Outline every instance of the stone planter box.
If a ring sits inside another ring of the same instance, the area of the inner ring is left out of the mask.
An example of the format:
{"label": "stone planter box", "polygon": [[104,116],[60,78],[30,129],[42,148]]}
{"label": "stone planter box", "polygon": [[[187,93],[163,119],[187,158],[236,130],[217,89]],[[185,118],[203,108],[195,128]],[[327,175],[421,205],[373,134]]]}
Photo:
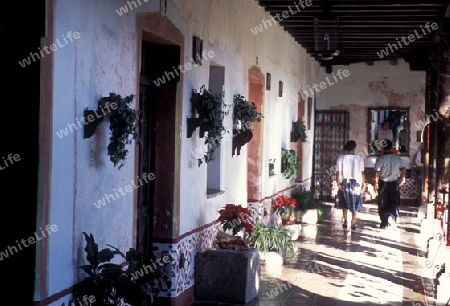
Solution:
{"label": "stone planter box", "polygon": [[195,283],[195,299],[198,301],[208,301],[245,304],[258,296],[259,290],[259,283],[261,271],[260,260],[260,256],[258,252],[255,248],[250,248],[249,250],[239,251],[220,249],[209,249],[204,252],[196,254],[194,275]]}
{"label": "stone planter box", "polygon": [[319,221],[317,209],[313,208],[314,209],[308,209],[305,211],[296,210],[295,212],[296,222],[297,222],[305,224],[315,224]]}

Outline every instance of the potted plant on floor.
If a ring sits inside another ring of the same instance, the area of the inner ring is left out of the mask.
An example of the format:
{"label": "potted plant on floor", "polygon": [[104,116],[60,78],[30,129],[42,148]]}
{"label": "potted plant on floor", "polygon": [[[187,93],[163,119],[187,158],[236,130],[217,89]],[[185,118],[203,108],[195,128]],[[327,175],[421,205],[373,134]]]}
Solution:
{"label": "potted plant on floor", "polygon": [[[79,267],[88,275],[82,281],[74,285],[73,299],[75,302],[80,301],[84,301],[87,297],[91,305],[121,305],[125,303],[132,305],[153,305],[153,299],[163,285],[163,267],[168,265],[172,260],[172,256],[163,256],[162,261],[154,257],[147,257],[132,248],[125,254],[115,247],[108,245],[111,248],[104,248],[99,251],[98,246],[94,239],[93,235],[83,232],[86,243],[84,250],[86,253],[86,258],[89,263]],[[112,263],[111,260],[117,255],[121,256],[126,261],[125,265]]]}
{"label": "potted plant on floor", "polygon": [[251,245],[257,249],[260,254],[261,261],[267,265],[283,265],[285,261],[287,251],[289,250],[293,251],[294,249],[291,239],[291,232],[285,227],[274,224],[267,226],[261,222],[256,222],[253,227],[253,231],[250,235],[249,239]]}
{"label": "potted plant on floor", "polygon": [[297,200],[297,205],[294,212],[295,216],[296,222],[301,223],[311,224],[315,224],[323,219],[324,211],[327,206],[323,202],[316,198],[313,190],[307,190],[301,185],[300,185],[292,189],[291,193],[291,197]]}
{"label": "potted plant on floor", "polygon": [[208,301],[221,302],[233,304],[246,304],[258,295],[260,275],[260,259],[258,251],[249,245],[246,235],[253,232],[253,227],[252,220],[249,209],[235,204],[226,204],[223,208],[219,210],[219,216],[217,220],[221,225],[223,231],[219,231],[213,244],[213,248],[209,248],[203,252],[198,252],[195,256],[195,298],[202,301]]}
{"label": "potted plant on floor", "polygon": [[[218,233],[214,243],[215,247],[226,249],[241,250],[248,250],[249,248],[246,234],[253,232],[253,226],[250,213],[248,208],[243,207],[239,204],[226,204],[219,212],[218,220],[222,226],[223,231]],[[242,236],[237,235],[243,231]],[[232,235],[226,234],[231,231]]]}
{"label": "potted plant on floor", "polygon": [[273,201],[271,205],[272,209],[272,212],[279,216],[280,216],[283,225],[290,224],[294,224],[295,220],[294,211],[297,203],[295,198],[290,197],[282,195],[278,195]]}

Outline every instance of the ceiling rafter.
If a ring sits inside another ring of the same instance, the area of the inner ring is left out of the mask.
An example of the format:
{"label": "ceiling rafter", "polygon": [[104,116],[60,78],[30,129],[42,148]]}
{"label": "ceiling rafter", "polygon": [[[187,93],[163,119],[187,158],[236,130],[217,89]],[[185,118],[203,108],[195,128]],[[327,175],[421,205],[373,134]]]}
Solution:
{"label": "ceiling rafter", "polygon": [[[370,62],[385,59],[402,57],[407,61],[418,61],[426,58],[435,33],[425,29],[425,25],[435,23],[441,25],[450,0],[328,0],[311,0],[311,6],[305,6],[306,0],[302,0],[303,8],[298,0],[254,0],[271,15],[273,20],[277,20],[281,27],[293,37],[295,41],[305,48],[307,52],[323,65],[346,65],[359,62]],[[328,8],[328,13],[339,18],[339,29],[340,43],[339,54],[330,60],[324,60],[315,52],[314,35],[314,18],[324,13],[324,8]],[[415,39],[407,44],[401,44],[398,49],[382,58],[376,53],[405,38],[407,42],[409,34]],[[282,18],[283,12],[288,12],[288,18]]]}

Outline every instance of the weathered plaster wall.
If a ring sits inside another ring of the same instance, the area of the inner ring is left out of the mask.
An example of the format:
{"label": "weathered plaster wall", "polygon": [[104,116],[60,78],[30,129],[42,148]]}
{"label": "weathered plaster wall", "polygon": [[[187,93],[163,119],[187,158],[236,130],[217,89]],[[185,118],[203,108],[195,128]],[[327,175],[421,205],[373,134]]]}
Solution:
{"label": "weathered plaster wall", "polygon": [[[94,136],[88,139],[83,138],[84,125],[82,121],[84,108],[97,109],[97,101],[111,92],[115,92],[124,96],[136,93],[136,37],[134,24],[114,11],[116,7],[123,5],[122,1],[80,1],[75,4],[69,1],[56,1],[55,6],[54,37],[64,45],[53,52],[54,59],[52,147],[51,190],[51,197],[49,205],[49,223],[58,225],[58,231],[49,239],[48,262],[48,295],[55,294],[73,285],[79,272],[78,266],[85,263],[83,231],[94,234],[100,249],[110,244],[125,250],[133,244],[134,197],[133,193],[116,193],[119,187],[129,185],[134,173],[134,147],[130,145],[130,158],[125,166],[119,172],[110,161],[106,151],[109,135],[109,122],[105,120],[100,123]],[[103,198],[105,194],[112,195],[107,205],[98,209],[92,204]],[[80,37],[72,41],[68,39],[68,31],[79,33]],[[91,142],[95,148],[94,159],[90,161],[90,148]],[[56,134],[67,127],[67,135]]]}
{"label": "weathered plaster wall", "polygon": [[[409,117],[411,125],[410,130],[410,157],[414,159],[420,144],[416,141],[417,123],[424,118],[425,96],[425,83],[426,75],[424,71],[410,71],[409,64],[400,59],[397,65],[391,65],[389,61],[375,62],[372,67],[364,63],[345,66],[333,66],[333,71],[331,75],[326,73],[325,69],[321,68],[316,85],[328,78],[333,84],[317,92],[317,109],[324,110],[332,109],[337,110],[346,110],[350,112],[350,126],[349,137],[358,143],[357,150],[367,156],[367,134],[368,107],[389,107],[393,106],[404,107],[410,106],[410,112]],[[349,75],[341,79],[337,74],[338,69],[348,70]],[[366,165],[372,165],[373,159],[365,158]],[[410,158],[404,158],[405,163],[410,166]],[[336,77],[339,82],[334,82],[333,73]]]}
{"label": "weathered plaster wall", "polygon": [[[130,185],[135,173],[134,146],[129,146],[130,154],[127,164],[120,170],[114,168],[107,155],[109,125],[107,121],[100,123],[94,136],[88,139],[83,139],[83,123],[78,124],[85,108],[96,109],[99,98],[113,92],[123,95],[136,94],[138,88],[137,71],[138,64],[137,53],[136,13],[160,12],[159,2],[145,2],[122,16],[115,11],[128,2],[115,0],[96,2],[81,0],[76,3],[64,0],[55,2],[55,20],[54,37],[60,39],[70,31],[80,33],[80,37],[54,52],[53,109],[53,143],[51,177],[51,199],[49,205],[49,223],[57,225],[59,230],[49,239],[48,262],[48,296],[69,288],[78,280],[79,272],[78,266],[85,263],[83,231],[94,234],[100,249],[110,244],[125,250],[134,245],[135,207],[136,197],[134,192],[117,193],[120,188]],[[239,0],[204,1],[178,0],[168,2],[164,13],[185,36],[184,63],[191,61],[192,36],[196,35],[203,39],[203,50],[212,50],[216,56],[200,66],[185,72],[182,87],[182,126],[178,127],[181,135],[180,186],[180,214],[173,219],[180,218],[179,236],[215,221],[219,208],[228,203],[247,203],[247,147],[242,148],[241,156],[231,156],[232,137],[225,137],[221,149],[222,162],[221,187],[226,192],[211,199],[206,198],[206,165],[199,167],[190,153],[204,143],[195,132],[192,138],[186,138],[186,118],[190,113],[190,94],[192,89],[208,83],[210,61],[225,67],[225,103],[231,106],[234,93],[239,93],[248,96],[248,69],[256,64],[263,73],[270,72],[272,76],[272,90],[264,92],[264,108],[262,158],[260,169],[263,178],[260,199],[268,197],[291,184],[279,174],[271,179],[268,175],[268,160],[275,157],[279,164],[282,145],[288,149],[295,144],[288,142],[291,123],[297,116],[296,97],[302,85],[314,83],[318,66],[305,51],[277,25],[269,27],[259,34],[253,34],[251,29],[272,17],[253,1]],[[186,282],[181,288],[176,281],[172,283],[177,294],[192,286],[193,268],[191,264],[177,275],[179,281]],[[312,129],[308,134],[309,140],[304,146],[303,172],[305,177],[311,177],[311,165],[307,161],[311,156]],[[207,228],[208,240],[198,233],[186,235],[185,240],[196,238],[199,247],[186,254],[190,258],[214,238]],[[93,203],[106,198],[106,194],[115,198],[102,207],[96,208]],[[73,131],[60,138],[56,133],[71,124]],[[284,83],[283,97],[278,97],[278,80]],[[225,120],[225,125],[231,132],[232,122],[231,113]],[[95,148],[94,159],[90,160],[90,144]],[[185,251],[180,241],[176,256]],[[184,272],[188,276],[180,280]]]}
{"label": "weathered plaster wall", "polygon": [[[200,7],[197,1],[178,1],[181,17],[190,26],[186,34],[186,60],[191,57],[191,37],[198,34],[203,40],[203,49],[214,51],[215,56],[212,60],[217,64],[225,67],[225,103],[230,105],[234,94],[239,93],[248,97],[248,71],[251,66],[257,65],[263,73],[270,72],[272,78],[271,91],[264,91],[264,108],[260,110],[264,113],[262,137],[263,141],[262,160],[259,165],[262,177],[261,199],[287,187],[290,183],[279,174],[274,178],[268,178],[268,160],[275,157],[280,162],[281,146],[289,147],[289,133],[292,121],[297,115],[297,106],[293,99],[297,97],[297,91],[300,87],[300,83],[313,82],[315,65],[309,55],[276,24],[255,35],[251,29],[271,17],[254,2],[241,0],[233,1],[216,1],[206,2]],[[181,158],[181,214],[180,234],[197,228],[216,219],[218,210],[227,203],[235,203],[246,204],[247,200],[246,188],[247,184],[247,146],[242,147],[240,156],[231,157],[232,137],[225,137],[221,147],[222,165],[222,189],[226,193],[209,199],[205,199],[206,177],[206,165],[198,167],[190,152],[201,146],[203,142],[196,134],[190,139],[183,139]],[[190,113],[189,95],[193,87],[198,89],[202,84],[208,84],[208,62],[206,65],[189,71],[185,74],[183,114],[183,118]],[[283,80],[284,93],[282,98],[278,98],[278,83]],[[231,112],[224,122],[228,130],[232,129]],[[304,151],[306,156],[311,155],[307,146]],[[311,169],[306,167],[305,173]]]}

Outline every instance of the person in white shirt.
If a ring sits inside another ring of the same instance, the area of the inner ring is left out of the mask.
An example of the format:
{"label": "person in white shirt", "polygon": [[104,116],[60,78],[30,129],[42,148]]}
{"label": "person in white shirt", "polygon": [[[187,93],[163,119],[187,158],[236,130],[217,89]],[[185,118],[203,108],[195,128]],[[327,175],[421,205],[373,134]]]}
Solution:
{"label": "person in white shirt", "polygon": [[400,189],[405,182],[406,170],[402,158],[392,152],[392,142],[386,140],[386,144],[382,149],[382,155],[378,157],[374,165],[375,175],[374,180],[376,191],[378,194],[378,211],[381,223],[379,228],[386,229],[397,229],[397,219],[399,215],[400,201]]}
{"label": "person in white shirt", "polygon": [[386,121],[382,123],[381,128],[378,132],[377,139],[381,141],[386,139],[391,141],[392,143],[393,139],[393,134],[392,130],[389,129],[389,122]]}
{"label": "person in white shirt", "polygon": [[400,152],[403,153],[407,152],[407,148],[409,136],[409,124],[406,120],[404,123],[403,121],[403,128],[399,133],[398,137],[399,141],[399,144]]}
{"label": "person in white shirt", "polygon": [[347,228],[348,223],[346,218],[349,210],[352,214],[351,229],[356,230],[356,224],[357,212],[363,209],[362,205],[363,201],[362,194],[365,194],[365,183],[364,162],[363,157],[359,155],[355,155],[356,146],[356,142],[350,139],[345,145],[343,149],[347,152],[346,153],[338,156],[336,164],[336,181],[339,187],[338,193],[335,199],[335,208],[343,210],[343,228]]}

